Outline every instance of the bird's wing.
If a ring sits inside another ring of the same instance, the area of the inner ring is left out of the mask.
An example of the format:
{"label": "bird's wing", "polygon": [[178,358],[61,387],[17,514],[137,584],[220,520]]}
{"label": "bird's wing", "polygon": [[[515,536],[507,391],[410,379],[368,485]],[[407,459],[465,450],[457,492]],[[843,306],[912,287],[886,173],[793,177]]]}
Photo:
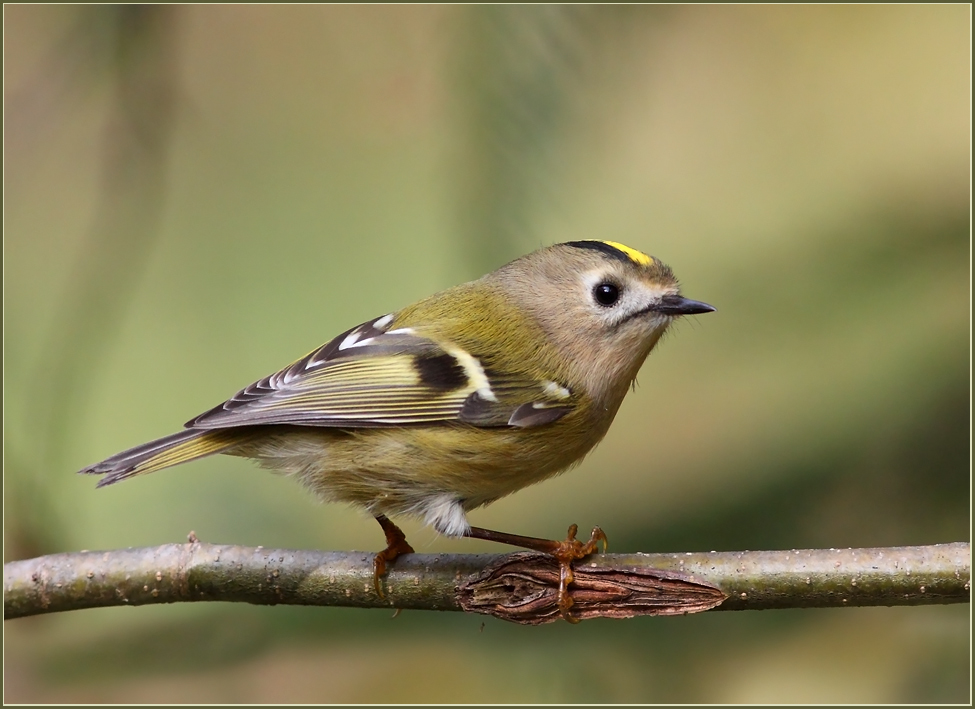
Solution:
{"label": "bird's wing", "polygon": [[187,428],[220,429],[243,426],[277,424],[354,428],[436,423],[455,421],[483,427],[509,426],[530,427],[553,422],[572,410],[575,398],[568,389],[554,382],[540,381],[524,375],[492,371],[489,375],[479,360],[461,349],[419,335],[409,328],[388,329],[394,318],[390,314],[353,328],[284,369],[249,386],[224,403],[186,423]]}

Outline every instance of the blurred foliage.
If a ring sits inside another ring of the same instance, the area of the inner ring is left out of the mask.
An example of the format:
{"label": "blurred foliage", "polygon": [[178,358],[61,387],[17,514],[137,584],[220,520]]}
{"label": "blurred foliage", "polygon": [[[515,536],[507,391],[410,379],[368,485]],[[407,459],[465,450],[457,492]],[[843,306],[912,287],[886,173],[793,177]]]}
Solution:
{"label": "blurred foliage", "polygon": [[460,251],[472,262],[467,277],[475,278],[505,262],[522,254],[526,238],[534,238],[532,218],[551,198],[559,183],[558,152],[574,101],[578,97],[582,70],[594,49],[593,22],[601,14],[586,5],[483,5],[471,7],[455,41],[461,61],[453,80],[459,91],[454,99],[463,150],[461,178],[467,180],[466,189],[458,193]]}
{"label": "blurred foliage", "polygon": [[[75,549],[148,545],[181,540],[191,528],[205,541],[274,546],[376,549],[382,540],[374,522],[338,505],[318,506],[297,486],[236,460],[212,459],[101,491],[71,472],[123,448],[171,432],[187,419],[356,323],[488,270],[543,244],[579,238],[612,238],[671,263],[689,295],[717,305],[717,314],[680,324],[651,358],[606,440],[578,470],[473,513],[476,524],[528,534],[558,536],[570,522],[603,525],[615,551],[870,546],[947,542],[970,538],[970,10],[963,6],[491,6],[4,6],[5,15],[4,558]],[[84,612],[5,624],[5,700],[19,702],[962,702],[970,698],[969,608],[945,607],[740,613],[524,628],[453,614],[386,614],[348,609],[222,607],[211,604]],[[481,542],[443,540],[407,521],[403,528],[420,551],[499,551]]]}

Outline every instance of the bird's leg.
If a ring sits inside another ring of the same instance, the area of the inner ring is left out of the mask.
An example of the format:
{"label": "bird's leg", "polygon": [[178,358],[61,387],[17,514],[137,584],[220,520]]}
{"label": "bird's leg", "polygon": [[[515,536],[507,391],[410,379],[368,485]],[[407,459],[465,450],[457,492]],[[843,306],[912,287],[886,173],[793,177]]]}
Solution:
{"label": "bird's leg", "polygon": [[600,527],[594,527],[589,541],[585,543],[575,538],[579,527],[574,523],[569,527],[566,539],[561,541],[542,539],[505,533],[472,526],[466,536],[473,538],[497,542],[530,549],[552,555],[560,564],[560,579],[558,605],[560,613],[565,620],[574,623],[580,622],[569,614],[574,603],[568,591],[568,587],[575,580],[571,562],[585,558],[597,550],[598,543],[602,542],[604,554],[607,550],[608,542],[607,537]]}
{"label": "bird's leg", "polygon": [[374,516],[385,533],[387,544],[385,549],[376,554],[374,561],[374,583],[376,592],[382,598],[386,597],[381,588],[381,579],[387,572],[386,566],[402,554],[414,553],[414,549],[409,545],[403,532],[383,514]]}

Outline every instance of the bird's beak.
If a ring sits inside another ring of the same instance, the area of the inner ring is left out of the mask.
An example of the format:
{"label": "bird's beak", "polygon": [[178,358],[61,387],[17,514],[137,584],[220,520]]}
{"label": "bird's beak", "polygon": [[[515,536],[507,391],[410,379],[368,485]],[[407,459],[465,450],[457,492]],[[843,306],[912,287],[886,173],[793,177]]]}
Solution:
{"label": "bird's beak", "polygon": [[661,298],[659,303],[652,308],[653,311],[667,315],[674,316],[691,315],[707,313],[716,311],[716,308],[706,303],[685,298],[679,295],[666,295]]}

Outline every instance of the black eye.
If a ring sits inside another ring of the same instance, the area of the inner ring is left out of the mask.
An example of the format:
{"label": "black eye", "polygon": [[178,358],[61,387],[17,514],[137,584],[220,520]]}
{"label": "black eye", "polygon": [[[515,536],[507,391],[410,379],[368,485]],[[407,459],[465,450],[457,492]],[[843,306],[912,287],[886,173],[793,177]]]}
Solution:
{"label": "black eye", "polygon": [[604,306],[612,306],[617,302],[620,296],[620,291],[618,287],[611,283],[600,283],[593,289],[593,296],[598,303]]}

